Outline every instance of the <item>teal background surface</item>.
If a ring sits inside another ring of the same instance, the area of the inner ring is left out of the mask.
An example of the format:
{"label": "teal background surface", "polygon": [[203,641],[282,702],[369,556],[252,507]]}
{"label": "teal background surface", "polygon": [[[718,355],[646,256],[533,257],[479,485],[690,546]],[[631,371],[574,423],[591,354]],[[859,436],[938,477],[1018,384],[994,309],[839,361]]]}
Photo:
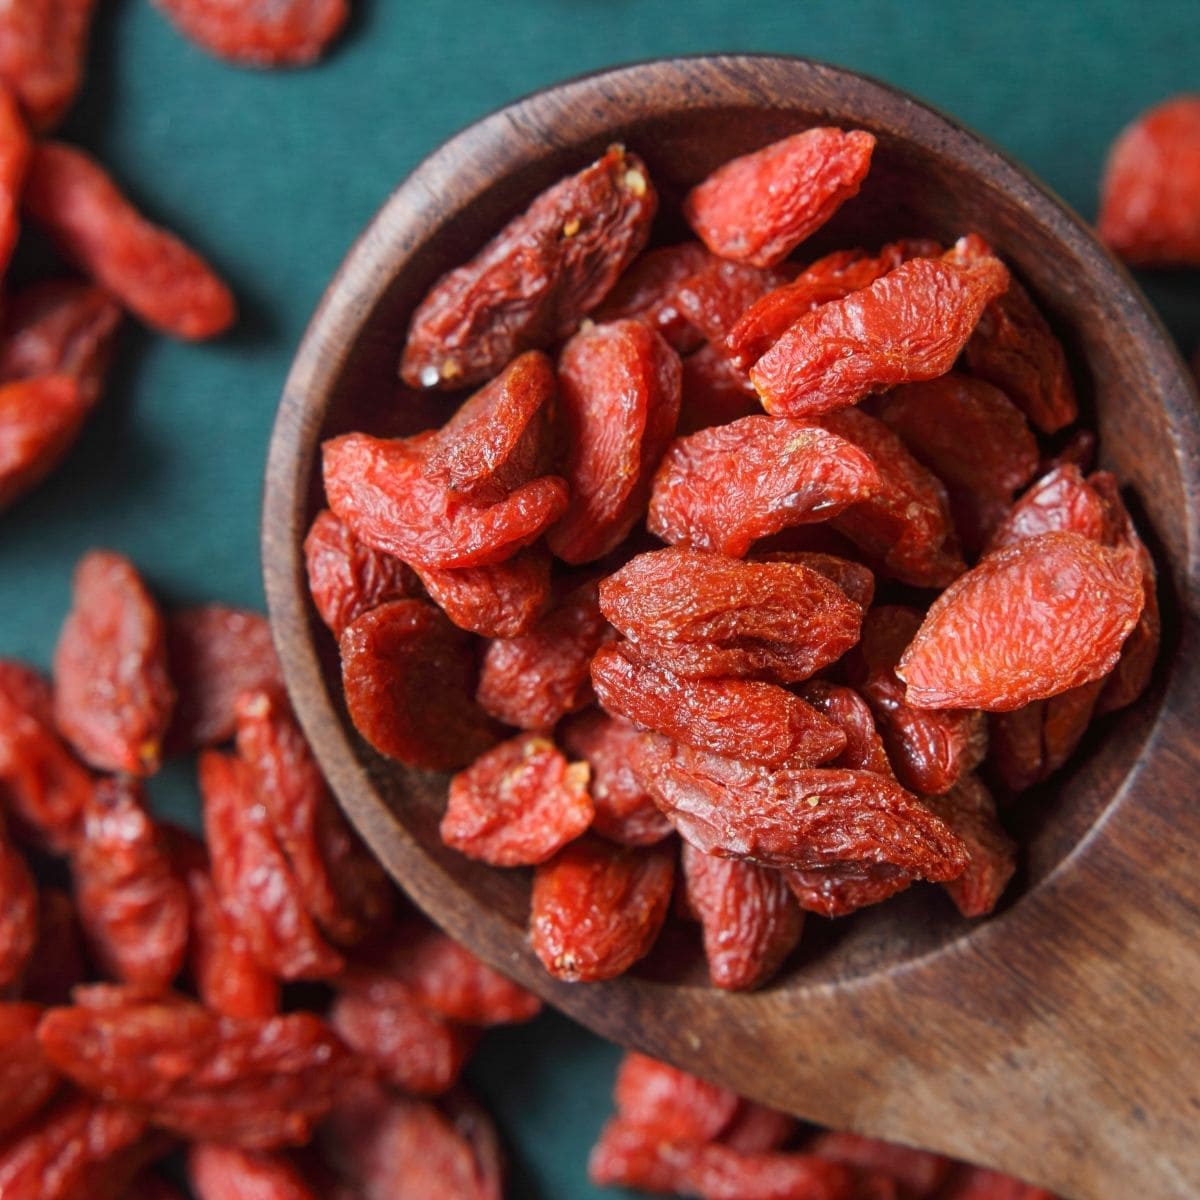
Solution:
{"label": "teal background surface", "polygon": [[[86,89],[61,135],[95,151],[149,213],[193,242],[226,274],[239,294],[243,317],[235,333],[213,344],[190,347],[130,328],[106,397],[65,466],[33,495],[0,516],[0,653],[48,664],[77,556],[95,544],[128,552],[167,602],[224,601],[261,607],[258,520],[262,468],[274,411],[291,356],[322,290],[356,234],[398,181],[441,140],[486,112],[524,93],[581,72],[657,55],[734,50],[792,53],[845,65],[895,83],[958,117],[1022,161],[1087,218],[1094,217],[1098,176],[1109,140],[1139,110],[1171,94],[1200,88],[1200,29],[1194,1],[1069,3],[1017,0],[985,6],[942,0],[925,3],[650,0],[356,0],[353,25],[324,65],[293,73],[258,73],[222,65],[179,37],[147,0],[110,0],[100,5]],[[615,1050],[554,1015],[529,1027],[490,1035],[470,1071],[470,1080],[495,1112],[513,1154],[513,1196],[560,1200],[599,1196],[584,1179],[587,1150],[606,1114]],[[1200,277],[1182,272],[1140,278],[1187,353],[1200,344]],[[197,800],[187,771],[171,767],[152,787],[161,810],[193,819]],[[40,274],[45,251],[25,245],[14,272]]]}

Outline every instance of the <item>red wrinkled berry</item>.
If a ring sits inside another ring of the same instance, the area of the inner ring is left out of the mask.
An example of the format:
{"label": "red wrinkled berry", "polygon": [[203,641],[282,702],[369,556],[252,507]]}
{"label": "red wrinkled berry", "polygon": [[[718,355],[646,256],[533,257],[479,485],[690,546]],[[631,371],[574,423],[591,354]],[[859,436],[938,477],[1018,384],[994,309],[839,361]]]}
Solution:
{"label": "red wrinkled berry", "polygon": [[14,92],[33,127],[41,133],[59,122],[72,102],[80,85],[90,24],[96,0],[22,0],[0,8],[0,78]]}
{"label": "red wrinkled berry", "polygon": [[685,242],[680,244],[654,248],[643,253],[622,275],[612,290],[593,314],[596,322],[609,322],[628,318],[640,320],[659,333],[681,354],[689,354],[704,341],[702,333],[693,327],[681,311],[677,297],[677,285],[705,265],[709,258],[707,251],[697,242]]}
{"label": "red wrinkled berry", "polygon": [[256,67],[292,67],[308,65],[318,59],[341,31],[350,13],[349,0],[236,0],[154,0],[176,27],[191,40],[212,54],[240,65]]}
{"label": "red wrinkled berry", "polygon": [[0,384],[0,509],[4,508],[38,484],[58,465],[75,441],[89,408],[78,382],[67,375],[48,375]]}
{"label": "red wrinkled berry", "polygon": [[196,1142],[189,1147],[187,1157],[189,1183],[198,1200],[317,1200],[317,1194],[309,1188],[298,1168],[281,1154],[249,1151],[212,1142]]}
{"label": "red wrinkled berry", "polygon": [[622,1058],[614,1083],[613,1096],[616,1108],[621,1117],[639,1125],[663,1140],[707,1142],[717,1138],[733,1119],[740,1102],[735,1093],[640,1053],[629,1051]]}

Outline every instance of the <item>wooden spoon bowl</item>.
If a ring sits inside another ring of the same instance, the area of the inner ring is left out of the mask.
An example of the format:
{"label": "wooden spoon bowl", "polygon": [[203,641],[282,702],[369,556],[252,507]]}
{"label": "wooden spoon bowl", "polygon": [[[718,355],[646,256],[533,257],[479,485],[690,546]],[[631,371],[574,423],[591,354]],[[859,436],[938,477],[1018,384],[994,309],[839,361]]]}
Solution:
{"label": "wooden spoon bowl", "polygon": [[[433,154],[399,187],[359,240],[329,289],[299,350],[279,412],[267,468],[263,552],[271,617],[295,709],[346,812],[396,879],[433,919],[483,957],[597,1032],[818,1122],[921,1145],[1010,1171],[1083,1200],[1139,1194],[1165,1200],[1200,1196],[1200,1157],[1193,1140],[1200,1117],[1200,963],[1193,929],[1200,911],[1195,859],[1200,823],[1192,796],[1198,757],[1190,728],[1200,694],[1196,618],[1200,420],[1186,371],[1137,291],[1082,224],[1023,171],[969,132],[899,92],[849,72],[793,59],[738,56],[652,62],[592,76],[533,95],[476,123]],[[321,499],[318,448],[324,438],[350,430],[403,434],[441,422],[451,407],[445,399],[399,397],[394,372],[410,312],[436,277],[470,256],[541,189],[621,140],[645,159],[662,196],[659,241],[685,236],[677,205],[685,190],[725,160],[816,123],[870,129],[879,143],[865,188],[821,235],[819,249],[922,234],[946,241],[973,229],[989,240],[1033,291],[1066,342],[1106,466],[1125,483],[1160,566],[1167,641],[1152,692],[1134,708],[1098,723],[1073,766],[1045,788],[1024,836],[1024,872],[1005,911],[979,924],[960,920],[936,888],[919,889],[839,924],[811,920],[800,954],[773,986],[749,995],[711,989],[694,945],[668,946],[637,973],[604,985],[563,985],[548,977],[527,946],[528,872],[490,870],[442,847],[437,834],[446,778],[405,769],[374,754],[353,731],[341,701],[335,645],[307,599],[301,542]]]}

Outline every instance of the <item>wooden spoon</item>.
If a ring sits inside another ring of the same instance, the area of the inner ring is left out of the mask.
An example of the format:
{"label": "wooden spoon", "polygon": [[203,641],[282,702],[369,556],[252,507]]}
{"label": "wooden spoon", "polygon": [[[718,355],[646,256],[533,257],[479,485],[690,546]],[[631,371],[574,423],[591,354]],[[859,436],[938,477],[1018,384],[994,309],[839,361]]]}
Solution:
{"label": "wooden spoon", "polygon": [[[295,360],[275,427],[266,480],[263,550],[271,617],[296,710],[347,813],[394,876],[433,919],[483,957],[596,1031],[817,1122],[919,1145],[1011,1172],[1082,1200],[1133,1196],[1185,1200],[1200,1196],[1200,958],[1199,807],[1192,792],[1200,763],[1193,731],[1200,697],[1196,616],[1200,429],[1196,397],[1181,362],[1129,279],[1077,219],[1023,171],[972,134],[901,93],[843,70],[782,58],[734,56],[674,60],[618,69],[539,93],[478,122],[437,151],[396,191],[360,239],[325,296]],[[663,197],[660,241],[687,236],[677,214],[681,194],[720,162],[803,128],[827,123],[870,129],[880,142],[862,195],[843,209],[812,251],[921,234],[948,240],[973,229],[989,239],[1032,289],[1067,343],[1108,466],[1127,485],[1160,567],[1166,638],[1154,688],[1137,707],[1098,723],[1073,767],[1045,787],[1024,842],[1027,869],[1006,912],[974,925],[960,920],[936,889],[920,889],[842,923],[811,922],[799,959],[771,988],[741,996],[711,989],[695,952],[660,955],[638,974],[604,985],[563,985],[548,978],[526,945],[528,873],[490,870],[443,848],[436,833],[446,780],[404,769],[373,754],[353,732],[341,704],[335,646],[308,603],[300,542],[321,500],[317,454],[321,439],[351,429],[403,434],[444,420],[447,401],[397,393],[395,368],[410,311],[441,272],[462,262],[541,189],[621,140],[645,158]]]}

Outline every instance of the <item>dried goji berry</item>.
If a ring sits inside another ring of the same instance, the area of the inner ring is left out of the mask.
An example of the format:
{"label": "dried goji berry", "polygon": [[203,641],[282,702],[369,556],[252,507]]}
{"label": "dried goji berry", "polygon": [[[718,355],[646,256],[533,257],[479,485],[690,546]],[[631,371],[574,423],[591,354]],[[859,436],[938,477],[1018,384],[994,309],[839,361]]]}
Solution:
{"label": "dried goji berry", "polygon": [[713,426],[724,425],[751,415],[761,415],[761,403],[747,376],[730,362],[723,350],[708,342],[698,350],[682,359],[681,392],[681,407],[677,431],[682,437]]}
{"label": "dried goji berry", "polygon": [[53,727],[54,718],[53,703],[53,693],[49,682],[36,668],[17,660],[0,659],[0,696],[18,711],[22,711],[48,727]]}
{"label": "dried goji berry", "polygon": [[1040,479],[1057,468],[1070,464],[1078,467],[1082,471],[1089,470],[1094,461],[1097,447],[1097,439],[1093,430],[1077,428],[1058,441],[1058,448],[1044,454],[1040,461],[1036,477]]}
{"label": "dried goji berry", "polygon": [[1072,532],[1097,541],[1108,541],[1110,532],[1109,511],[1102,497],[1084,478],[1076,464],[1069,463],[1055,468],[1042,477],[1019,498],[992,536],[987,549],[991,552],[1013,545],[1027,538],[1051,531]]}
{"label": "dried goji berry", "polygon": [[546,732],[565,715],[585,707],[593,699],[588,668],[593,655],[611,632],[600,611],[595,583],[585,583],[570,591],[528,633],[512,638],[492,640],[483,657],[477,696],[480,707],[499,720],[519,728]]}
{"label": "dried goji berry", "polygon": [[15,983],[19,982],[33,955],[38,938],[38,894],[32,875],[20,851],[10,842],[0,813],[0,994],[4,994]]}
{"label": "dried goji berry", "polygon": [[744,312],[766,293],[785,284],[790,276],[783,268],[768,270],[740,263],[710,257],[692,274],[681,281],[676,290],[676,301],[683,315],[715,346],[722,349],[726,335]]}
{"label": "dried goji berry", "polygon": [[469,263],[444,275],[421,302],[412,318],[401,364],[401,378],[411,387],[459,388],[479,383],[496,374],[521,351],[544,347],[573,332],[581,318],[599,303],[645,245],[658,200],[643,163],[620,146],[613,146],[601,159],[539,194],[530,207],[501,230]]}
{"label": "dried goji berry", "polygon": [[709,259],[708,252],[698,242],[690,241],[681,244],[659,247],[646,251],[624,273],[592,316],[600,323],[630,318],[640,320],[658,332],[681,354],[688,354],[703,343],[703,334],[692,326],[680,309],[676,295],[677,285],[703,267]]}
{"label": "dried goji berry", "polygon": [[182,968],[188,940],[189,908],[186,886],[174,871],[167,845],[145,805],[140,786],[129,778],[100,780],[83,812],[83,839],[72,855],[72,872],[79,917],[94,960],[111,976],[152,991],[165,990]]}
{"label": "dried goji berry", "polygon": [[494,970],[454,940],[422,920],[412,920],[357,953],[350,969],[337,982],[342,990],[356,990],[364,979],[369,987],[380,988],[384,980],[394,981],[401,991],[423,1007],[448,1020],[472,1025],[485,1026],[523,1022],[537,1015],[541,1008],[541,1000]]}
{"label": "dried goji berry", "polygon": [[452,625],[435,606],[416,600],[397,600],[373,609],[350,624],[340,640],[343,685],[347,707],[357,730],[376,750],[409,765],[434,769],[453,769],[469,763],[496,741],[488,717],[474,704],[475,672],[472,651],[467,635]]}
{"label": "dried goji berry", "polygon": [[762,1154],[779,1150],[791,1140],[798,1128],[798,1121],[789,1114],[749,1101],[741,1099],[732,1120],[720,1135],[719,1141],[739,1154]]}
{"label": "dried goji berry", "polygon": [[[19,216],[21,195],[33,153],[33,146],[30,135],[14,93],[0,81],[0,274],[6,270],[20,233]],[[0,54],[2,54],[3,34],[0,30]]]}
{"label": "dried goji berry", "polygon": [[263,806],[270,831],[286,858],[304,907],[333,943],[352,946],[389,915],[392,907],[391,887],[384,872],[347,825],[285,700],[270,692],[250,691],[242,693],[235,702],[238,753],[250,766],[259,802]]}
{"label": "dried goji berry", "polygon": [[258,794],[252,769],[240,759],[208,750],[199,759],[199,776],[203,802],[205,831],[212,855],[213,879],[224,910],[246,938],[258,963],[282,979],[335,977],[344,964],[341,958],[321,936],[304,906],[304,898],[272,830]]}
{"label": "dried goji berry", "polygon": [[445,570],[416,566],[415,571],[429,596],[458,627],[488,638],[514,638],[531,632],[551,600],[551,556],[539,542],[503,562],[489,566]]}
{"label": "dried goji berry", "polygon": [[343,1041],[370,1063],[390,1084],[412,1094],[439,1095],[455,1084],[477,1040],[474,1030],[444,1020],[430,1013],[385,979],[380,990],[367,983],[339,994],[330,1011],[329,1021]]}
{"label": "dried goji berry", "polygon": [[958,1165],[946,1188],[939,1195],[939,1200],[1060,1200],[1047,1190],[1026,1184],[1012,1177],[980,1167]]}
{"label": "dried goji berry", "polygon": [[634,725],[590,709],[565,723],[558,735],[564,749],[575,758],[586,761],[591,769],[590,792],[594,808],[592,831],[622,845],[642,846],[655,844],[671,834],[674,829],[659,811],[633,771],[629,759],[632,745],[641,735]]}
{"label": "dried goji berry", "polygon": [[21,995],[25,1000],[47,1005],[68,1003],[72,988],[84,978],[85,968],[80,934],[73,903],[67,893],[57,888],[44,887],[39,890],[37,905],[37,942],[22,984]]}
{"label": "dried goji berry", "polygon": [[154,0],[176,27],[191,40],[212,54],[240,65],[256,67],[292,67],[308,65],[318,59],[343,28],[351,11],[347,0],[217,0]]}
{"label": "dried goji berry", "polygon": [[964,917],[984,916],[994,909],[1016,869],[1016,844],[999,822],[994,801],[986,786],[973,773],[963,776],[949,792],[942,796],[927,798],[927,803],[964,842],[970,855],[968,866],[960,877],[942,884]]}
{"label": "dried goji berry", "polygon": [[869,771],[891,777],[895,774],[869,706],[859,693],[849,688],[818,679],[807,681],[799,691],[801,697],[819,711],[828,716],[846,734],[846,748],[829,765],[848,769]]}
{"label": "dried goji berry", "polygon": [[187,1149],[187,1170],[189,1183],[198,1200],[245,1200],[251,1196],[256,1200],[317,1200],[316,1193],[310,1189],[297,1166],[282,1154],[247,1150],[211,1142],[196,1142]]}
{"label": "dried goji berry", "polygon": [[687,841],[706,853],[746,859],[773,867],[818,866],[841,862],[885,863],[936,881],[958,877],[967,864],[963,843],[917,798],[886,777],[870,772],[841,769],[801,768],[775,770],[698,750],[662,737],[646,735],[638,745],[633,765],[656,801]]}
{"label": "dried goji berry", "polygon": [[877,492],[881,482],[871,456],[842,437],[817,426],[753,415],[676,440],[667,452],[653,482],[648,521],[649,530],[668,542],[743,557],[753,541],[793,525],[826,520]]}
{"label": "dried goji berry", "polygon": [[196,992],[206,1006],[224,1015],[237,1018],[259,1018],[274,1015],[279,1010],[279,986],[274,976],[260,965],[252,952],[249,939],[225,911],[205,864],[198,864],[185,870],[184,876],[190,893],[191,909],[190,973]]}
{"label": "dried goji berry", "polygon": [[126,1186],[148,1160],[168,1148],[142,1139],[147,1125],[144,1115],[127,1106],[74,1096],[65,1098],[40,1119],[0,1147],[0,1194],[7,1200],[121,1200]]}
{"label": "dried goji berry", "polygon": [[227,1018],[179,997],[158,1002],[120,1003],[104,1008],[73,1007],[54,1009],[42,1019],[37,1036],[50,1062],[81,1088],[112,1101],[138,1105],[153,1124],[188,1139],[218,1141],[251,1149],[268,1149],[307,1141],[314,1123],[328,1112],[341,1085],[358,1068],[353,1056],[325,1022],[310,1012],[298,1012],[257,1020]]}
{"label": "dried goji berry", "polygon": [[75,97],[81,80],[88,33],[95,0],[23,0],[0,9],[0,78],[15,93],[34,128],[41,132],[58,123]]}
{"label": "dried goji berry", "polygon": [[682,208],[689,223],[714,255],[766,268],[783,260],[796,246],[825,224],[845,201],[856,195],[869,169],[876,138],[866,131],[821,127],[808,129],[725,163],[689,192]]}
{"label": "dried goji berry", "polygon": [[1144,604],[1141,567],[1134,549],[1110,549],[1074,533],[1052,532],[1027,539],[988,556],[939,595],[896,669],[906,686],[906,701],[915,707],[979,708],[1005,712],[1104,676],[1116,664],[1122,645],[1137,623]]}
{"label": "dried goji berry", "polygon": [[1037,443],[1019,409],[996,386],[953,372],[935,380],[902,385],[889,392],[880,403],[879,416],[899,437],[916,460],[932,471],[946,486],[958,529],[968,550],[980,551],[994,530],[987,522],[1005,516],[1015,492],[1026,484],[1038,468]]}
{"label": "dried goji berry", "polygon": [[598,1186],[622,1186],[658,1193],[696,1197],[703,1200],[846,1200],[853,1195],[854,1176],[847,1168],[807,1154],[791,1153],[744,1154],[716,1142],[674,1141],[662,1140],[636,1122],[619,1116],[607,1123],[589,1157],[589,1179]]}
{"label": "dried goji berry", "polygon": [[600,704],[607,712],[644,728],[682,739],[688,744],[717,754],[740,755],[745,759],[770,766],[791,763],[815,764],[833,758],[845,748],[845,736],[833,723],[787,690],[771,683],[730,678],[689,680],[640,661],[622,643],[603,647],[592,660],[592,679]]}
{"label": "dried goji berry", "polygon": [[915,879],[911,872],[886,863],[846,862],[831,865],[789,869],[781,872],[802,909],[830,919],[847,915],[861,908],[881,902],[907,889]]}
{"label": "dried goji berry", "polygon": [[948,371],[972,333],[986,305],[1007,289],[1009,276],[1004,264],[989,254],[966,255],[952,250],[940,259],[916,258],[903,263],[865,288],[821,306],[797,320],[751,368],[750,376],[768,412],[781,416],[814,416],[855,403],[869,393],[901,382],[932,379]]}
{"label": "dried goji berry", "polygon": [[583,329],[567,343],[559,359],[559,434],[565,448],[563,469],[571,494],[565,513],[547,534],[548,545],[558,557],[570,563],[585,563],[601,557],[622,542],[644,511],[654,473],[676,429],[681,398],[681,368],[679,356],[659,334],[636,320],[628,320]]}
{"label": "dried goji berry", "polygon": [[1127,261],[1142,266],[1200,266],[1200,95],[1184,95],[1170,99],[1143,113],[1121,132],[1110,150],[1102,185],[1097,227],[1100,238]]}
{"label": "dried goji berry", "polygon": [[477,503],[434,482],[424,472],[424,454],[429,442],[428,433],[411,439],[381,439],[362,434],[349,434],[323,443],[324,483],[330,506],[360,542],[412,564],[438,568],[478,567],[502,562],[533,541],[564,512],[567,502],[567,484],[551,475],[534,479],[494,504]]}
{"label": "dried goji berry", "polygon": [[823,304],[838,300],[870,284],[905,261],[915,257],[937,257],[942,248],[933,241],[914,239],[886,244],[874,258],[859,250],[837,251],[814,262],[792,280],[764,295],[744,311],[728,332],[723,346],[736,367],[747,371],[795,321]]}
{"label": "dried goji berry", "polygon": [[43,141],[35,151],[23,199],[29,214],[45,229],[60,250],[147,324],[184,339],[203,339],[227,330],[236,316],[233,295],[203,259],[172,234],[146,220],[123,195],[101,166],[82,151],[61,143]]}
{"label": "dried goji berry", "polygon": [[564,845],[581,834],[590,826],[594,810],[587,789],[589,769],[586,763],[569,763],[546,737],[525,733],[493,748],[451,779],[448,804],[438,829],[443,841],[467,856],[497,866],[535,865],[553,856]]}
{"label": "dried goji berry", "polygon": [[1010,789],[1019,791],[1047,778],[1065,764],[1080,742],[1097,708],[1097,701],[1108,680],[1101,679],[1073,688],[1044,700],[1037,700],[1011,711],[991,714],[989,721],[989,757]]}
{"label": "dried goji berry", "polygon": [[513,360],[500,374],[467,400],[429,441],[424,467],[431,479],[480,503],[494,503],[542,473],[549,447],[548,438],[556,389],[555,369],[546,354],[531,350]]}
{"label": "dried goji berry", "polygon": [[986,720],[978,710],[922,710],[907,704],[904,685],[894,671],[901,657],[921,626],[923,616],[918,610],[896,606],[881,606],[869,612],[864,623],[862,642],[850,659],[850,675],[872,711],[892,768],[903,785],[922,795],[943,794],[965,773],[975,768],[984,758],[988,746]]}
{"label": "dried goji berry", "polygon": [[59,463],[75,441],[89,408],[77,381],[66,375],[50,375],[0,384],[0,509],[4,508],[44,479]]}
{"label": "dried goji berry", "polygon": [[0,1137],[8,1135],[41,1109],[59,1088],[59,1077],[46,1060],[35,1035],[42,1013],[41,1007],[35,1004],[0,1003],[0,1077]]}
{"label": "dried goji berry", "polygon": [[636,556],[600,584],[600,609],[645,660],[684,677],[733,676],[766,679],[788,684],[806,678],[843,655],[859,638],[863,610],[823,574],[797,562],[749,562],[703,551],[669,548]]}
{"label": "dried goji berry", "polygon": [[5,305],[0,341],[0,379],[7,382],[55,374],[69,375],[78,382],[82,401],[89,406],[98,400],[122,317],[121,308],[104,290],[82,280],[56,279],[29,284],[15,293]]}
{"label": "dried goji berry", "polygon": [[1072,423],[1078,416],[1078,404],[1069,368],[1062,345],[1024,287],[1014,278],[1010,278],[1008,290],[987,304],[965,349],[966,359],[971,373],[999,387],[1024,413],[1031,423],[1044,433],[1054,433]]}
{"label": "dried goji berry", "polygon": [[803,926],[803,913],[780,872],[739,860],[709,856],[686,842],[683,847],[682,862],[690,907],[701,923],[710,979],[715,986],[729,990],[750,990],[768,981],[799,942]]}
{"label": "dried goji berry", "polygon": [[766,550],[753,555],[755,559],[765,562],[792,563],[801,565],[822,575],[837,585],[842,592],[865,612],[871,605],[875,591],[875,574],[863,564],[834,554],[807,550]]}
{"label": "dried goji berry", "polygon": [[950,1160],[934,1153],[851,1133],[827,1131],[820,1134],[805,1147],[807,1152],[864,1172],[877,1172],[894,1178],[904,1188],[904,1195],[919,1200],[932,1196],[947,1176],[952,1165]]}
{"label": "dried goji berry", "polygon": [[821,426],[871,457],[879,484],[869,497],[832,516],[835,528],[861,548],[886,573],[906,583],[922,587],[943,587],[964,570],[964,564],[956,547],[946,490],[939,480],[910,454],[900,439],[883,422],[858,409],[849,409],[821,418]]}
{"label": "dried goji berry", "polygon": [[163,740],[176,698],[167,672],[166,629],[162,615],[130,560],[108,551],[91,551],[79,561],[74,577],[72,608],[62,628],[54,658],[55,710],[58,727],[79,754],[97,769],[140,775],[153,774],[159,767]]}
{"label": "dried goji berry", "polygon": [[593,981],[617,977],[650,951],[662,926],[670,903],[674,880],[674,852],[671,846],[658,845],[644,848],[622,847],[586,836],[565,847],[555,858],[535,869],[531,900],[530,929],[533,949],[551,976],[568,981]]}
{"label": "dried goji berry", "polygon": [[266,618],[257,613],[220,604],[210,604],[171,613],[167,622],[167,654],[169,675],[179,694],[166,740],[170,749],[196,749],[218,745],[233,736],[235,724],[234,702],[240,692],[266,690],[282,696],[284,688],[282,674]]}
{"label": "dried goji berry", "polygon": [[620,1063],[614,1084],[613,1097],[619,1116],[642,1127],[649,1135],[671,1141],[710,1141],[718,1137],[731,1121],[739,1107],[739,1098],[735,1093],[643,1054],[628,1050]]}
{"label": "dried goji berry", "polygon": [[397,558],[362,545],[329,509],[319,512],[308,532],[304,545],[309,590],[319,615],[337,638],[357,617],[384,602],[419,595],[420,585],[411,568]]}

